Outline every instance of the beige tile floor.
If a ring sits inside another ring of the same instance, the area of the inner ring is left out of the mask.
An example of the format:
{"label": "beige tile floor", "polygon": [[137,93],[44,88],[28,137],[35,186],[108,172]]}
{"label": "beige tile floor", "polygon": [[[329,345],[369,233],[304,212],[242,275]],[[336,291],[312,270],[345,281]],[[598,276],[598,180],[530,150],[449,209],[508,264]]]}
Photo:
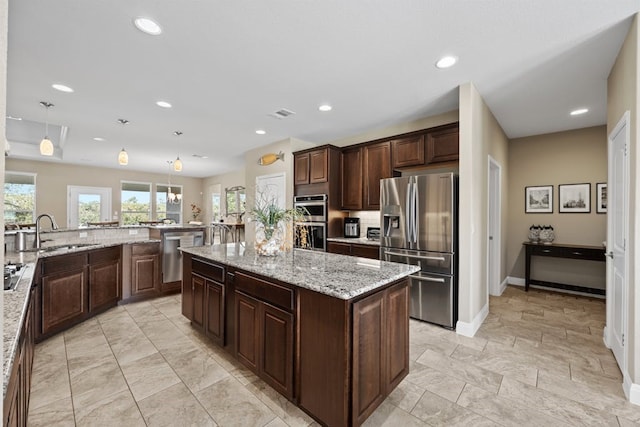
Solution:
{"label": "beige tile floor", "polygon": [[[411,321],[411,373],[366,422],[367,426],[552,426],[575,425],[620,426],[640,425],[640,407],[625,402],[621,386],[621,375],[611,353],[602,343],[605,309],[604,301],[533,290],[526,294],[521,288],[509,287],[501,297],[491,298],[489,317],[473,339],[421,322]],[[120,306],[40,344],[36,347],[29,419],[30,426],[304,426],[314,423],[310,418],[194,330],[180,313],[179,295]]]}

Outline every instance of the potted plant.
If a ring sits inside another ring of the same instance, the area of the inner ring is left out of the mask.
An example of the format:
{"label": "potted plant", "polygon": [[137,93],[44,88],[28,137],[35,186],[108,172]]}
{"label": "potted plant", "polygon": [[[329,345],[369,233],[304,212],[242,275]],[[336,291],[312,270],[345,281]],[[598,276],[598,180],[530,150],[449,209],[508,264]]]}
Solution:
{"label": "potted plant", "polygon": [[[304,221],[304,210],[299,208],[283,208],[278,205],[275,197],[269,197],[264,194],[259,194],[254,207],[251,212],[251,215],[256,224],[255,231],[255,249],[257,254],[265,256],[274,256],[292,248],[292,242],[287,242],[287,235],[292,237],[294,221]],[[302,226],[301,230],[305,230]]]}

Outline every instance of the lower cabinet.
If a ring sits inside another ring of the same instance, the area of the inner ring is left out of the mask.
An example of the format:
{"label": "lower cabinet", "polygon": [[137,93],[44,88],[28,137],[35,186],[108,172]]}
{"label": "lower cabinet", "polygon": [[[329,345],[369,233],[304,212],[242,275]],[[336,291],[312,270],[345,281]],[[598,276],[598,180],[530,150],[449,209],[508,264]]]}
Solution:
{"label": "lower cabinet", "polygon": [[225,273],[224,267],[195,259],[191,261],[190,257],[186,257],[184,271],[190,272],[190,280],[183,279],[182,298],[182,312],[192,323],[196,327],[202,331],[215,343],[221,346],[225,345],[225,333],[226,325],[225,318],[226,296]]}
{"label": "lower cabinet", "polygon": [[121,268],[120,264],[121,256],[120,252],[121,248],[118,246],[95,251],[89,253],[89,311],[94,312],[115,306],[120,298],[121,294]]}
{"label": "lower cabinet", "polygon": [[34,316],[35,312],[35,289],[33,289],[30,295],[24,323],[18,337],[18,346],[7,386],[3,404],[4,426],[26,426],[28,413],[32,369],[34,352],[35,322]]}
{"label": "lower cabinet", "polygon": [[353,243],[335,242],[327,242],[327,252],[352,256],[373,259],[379,259],[379,246],[375,245],[369,245]]}
{"label": "lower cabinet", "polygon": [[140,243],[131,245],[131,296],[151,296],[160,294],[160,281],[159,277],[160,265],[160,256],[159,243]]}

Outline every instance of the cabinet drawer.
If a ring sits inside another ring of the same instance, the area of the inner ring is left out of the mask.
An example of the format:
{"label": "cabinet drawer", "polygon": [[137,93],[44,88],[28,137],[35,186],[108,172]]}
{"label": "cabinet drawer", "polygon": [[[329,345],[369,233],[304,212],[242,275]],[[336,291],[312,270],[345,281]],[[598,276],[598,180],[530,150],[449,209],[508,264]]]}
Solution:
{"label": "cabinet drawer", "polygon": [[225,283],[225,270],[223,266],[202,261],[196,259],[192,259],[192,272],[199,274],[209,279],[216,281],[220,283]]}
{"label": "cabinet drawer", "polygon": [[121,246],[119,244],[118,246],[96,250],[89,253],[89,264],[117,261],[116,262],[120,260],[120,250]]}
{"label": "cabinet drawer", "polygon": [[294,306],[294,293],[293,289],[285,287],[250,276],[237,271],[235,278],[236,289],[241,290],[248,294],[287,310],[292,311]]}
{"label": "cabinet drawer", "polygon": [[564,258],[570,258],[586,260],[604,261],[605,259],[604,249],[586,248],[564,248]]}
{"label": "cabinet drawer", "polygon": [[375,246],[367,245],[353,244],[351,250],[351,255],[356,257],[360,257],[374,259],[380,259],[379,252],[379,247]]}
{"label": "cabinet drawer", "polygon": [[159,246],[160,244],[158,241],[153,243],[148,243],[132,244],[131,247],[132,255],[151,255],[158,254],[160,250]]}
{"label": "cabinet drawer", "polygon": [[541,246],[530,246],[532,255],[536,255],[556,257],[563,257],[565,256],[564,252],[564,248],[558,247],[539,245]]}
{"label": "cabinet drawer", "polygon": [[43,260],[43,275],[47,275],[59,272],[82,269],[87,263],[87,253],[58,256]]}

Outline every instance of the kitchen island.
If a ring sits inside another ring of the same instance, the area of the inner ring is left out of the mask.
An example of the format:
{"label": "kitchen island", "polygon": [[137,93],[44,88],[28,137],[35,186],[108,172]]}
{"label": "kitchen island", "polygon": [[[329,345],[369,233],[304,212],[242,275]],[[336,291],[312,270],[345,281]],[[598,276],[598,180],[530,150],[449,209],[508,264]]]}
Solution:
{"label": "kitchen island", "polygon": [[183,272],[182,311],[195,327],[225,349],[276,390],[324,425],[361,425],[409,372],[409,296],[407,276],[417,270],[415,266],[299,249],[277,257],[261,257],[241,243],[200,247],[183,248]]}

